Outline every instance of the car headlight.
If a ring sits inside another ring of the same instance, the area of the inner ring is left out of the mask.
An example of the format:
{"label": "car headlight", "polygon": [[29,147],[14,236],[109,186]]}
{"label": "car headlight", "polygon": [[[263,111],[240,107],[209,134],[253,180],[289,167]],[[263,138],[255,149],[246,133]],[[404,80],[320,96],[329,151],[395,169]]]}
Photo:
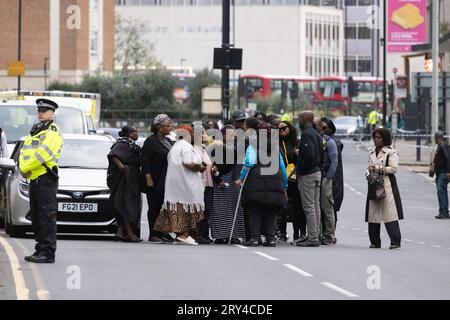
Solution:
{"label": "car headlight", "polygon": [[348,127],[347,132],[349,134],[354,133],[356,130],[356,126],[354,126],[349,128]]}
{"label": "car headlight", "polygon": [[23,196],[28,198],[29,196],[29,184],[25,182],[21,182],[23,181],[19,182],[19,191],[22,196],[23,194]]}

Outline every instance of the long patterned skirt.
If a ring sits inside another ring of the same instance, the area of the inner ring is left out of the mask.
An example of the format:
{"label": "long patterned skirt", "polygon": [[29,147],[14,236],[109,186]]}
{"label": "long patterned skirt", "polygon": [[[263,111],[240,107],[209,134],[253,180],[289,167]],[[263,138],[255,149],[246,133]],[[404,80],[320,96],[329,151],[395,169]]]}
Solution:
{"label": "long patterned skirt", "polygon": [[161,232],[168,233],[172,232],[178,235],[185,236],[189,236],[192,231],[196,230],[198,223],[204,218],[202,210],[195,210],[192,212],[187,212],[183,207],[183,205],[178,203],[177,206],[177,210],[161,209],[160,213],[156,221],[154,228],[157,231]]}
{"label": "long patterned skirt", "polygon": [[[232,171],[223,177],[224,181],[229,184],[229,188],[221,189],[216,186],[214,187],[213,204],[210,218],[211,236],[215,239],[227,239],[230,235],[235,211],[239,193],[239,188],[235,186],[232,176]],[[240,203],[238,210],[236,221],[232,238],[245,238],[245,227],[243,209]]]}

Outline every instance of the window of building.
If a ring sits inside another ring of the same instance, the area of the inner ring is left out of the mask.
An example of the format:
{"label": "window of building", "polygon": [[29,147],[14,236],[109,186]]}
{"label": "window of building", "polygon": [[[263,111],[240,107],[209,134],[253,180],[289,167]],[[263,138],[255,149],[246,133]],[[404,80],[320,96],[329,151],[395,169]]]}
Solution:
{"label": "window of building", "polygon": [[98,31],[90,31],[90,56],[93,57],[97,57],[98,55]]}
{"label": "window of building", "polygon": [[371,39],[371,31],[367,26],[366,24],[360,24],[358,30],[358,39]]}
{"label": "window of building", "polygon": [[322,0],[322,6],[331,6],[336,7],[337,5],[337,0]]}
{"label": "window of building", "polygon": [[358,3],[359,6],[370,6],[375,4],[373,0],[359,0]]}
{"label": "window of building", "polygon": [[359,59],[358,62],[358,72],[363,73],[363,72],[366,73],[371,72],[371,60],[369,59]]}
{"label": "window of building", "polygon": [[355,58],[345,59],[345,72],[357,72],[357,62]]}
{"label": "window of building", "polygon": [[357,4],[357,0],[345,0],[345,5],[348,6],[356,6]]}
{"label": "window of building", "polygon": [[345,38],[348,39],[357,39],[357,29],[356,25],[350,25],[350,24],[345,27]]}

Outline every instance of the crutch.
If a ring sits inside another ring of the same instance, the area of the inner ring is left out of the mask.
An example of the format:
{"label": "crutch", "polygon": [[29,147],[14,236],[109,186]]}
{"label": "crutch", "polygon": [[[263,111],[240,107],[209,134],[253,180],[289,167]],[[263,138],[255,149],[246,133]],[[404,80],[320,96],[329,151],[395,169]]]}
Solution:
{"label": "crutch", "polygon": [[249,173],[251,169],[251,167],[249,167],[247,171],[242,184],[240,187],[240,189],[235,211],[233,221],[232,227],[229,239],[228,246],[232,245],[231,244],[233,234],[236,220],[239,207],[242,193],[243,188],[247,179]]}

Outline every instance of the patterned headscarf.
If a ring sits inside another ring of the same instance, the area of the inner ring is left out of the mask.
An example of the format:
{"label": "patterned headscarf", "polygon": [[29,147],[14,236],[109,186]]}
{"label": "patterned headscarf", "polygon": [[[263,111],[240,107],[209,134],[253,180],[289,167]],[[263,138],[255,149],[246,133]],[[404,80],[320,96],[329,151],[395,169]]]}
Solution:
{"label": "patterned headscarf", "polygon": [[167,120],[171,121],[170,117],[166,114],[160,114],[156,116],[153,122],[153,125],[157,127],[160,127],[162,123],[163,123]]}

